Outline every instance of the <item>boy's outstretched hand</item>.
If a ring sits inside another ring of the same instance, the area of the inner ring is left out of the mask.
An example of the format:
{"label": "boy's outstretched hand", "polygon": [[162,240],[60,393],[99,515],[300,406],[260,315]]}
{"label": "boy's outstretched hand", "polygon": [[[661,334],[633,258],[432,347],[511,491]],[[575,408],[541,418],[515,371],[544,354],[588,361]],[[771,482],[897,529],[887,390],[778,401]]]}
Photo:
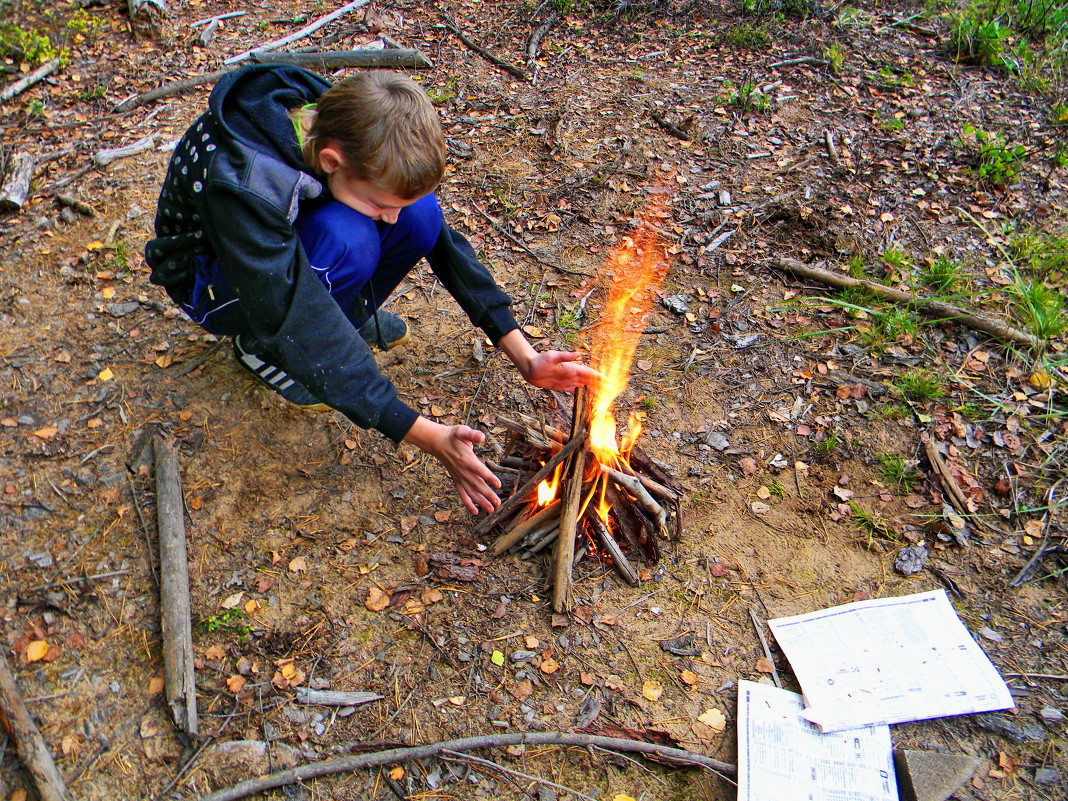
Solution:
{"label": "boy's outstretched hand", "polygon": [[563,391],[569,391],[580,385],[592,386],[602,377],[599,373],[588,366],[576,363],[582,356],[575,352],[552,351],[538,352],[533,348],[519,329],[515,329],[500,339],[498,345],[515,365],[526,381],[534,386],[545,389]]}
{"label": "boy's outstretched hand", "polygon": [[420,416],[413,425],[404,439],[441,461],[455,484],[460,499],[471,513],[477,515],[480,507],[490,513],[500,505],[500,500],[494,491],[501,486],[500,480],[474,455],[473,446],[483,443],[486,434],[464,425],[445,426]]}

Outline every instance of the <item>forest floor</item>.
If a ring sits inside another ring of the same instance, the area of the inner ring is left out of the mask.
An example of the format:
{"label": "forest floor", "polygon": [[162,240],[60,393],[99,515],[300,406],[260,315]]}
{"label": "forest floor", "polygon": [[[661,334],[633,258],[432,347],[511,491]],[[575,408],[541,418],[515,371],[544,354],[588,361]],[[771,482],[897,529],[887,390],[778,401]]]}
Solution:
{"label": "forest floor", "polygon": [[[1062,712],[1068,708],[1068,612],[1059,551],[1044,557],[1018,587],[1009,585],[1047,537],[1058,546],[1068,531],[1055,483],[1068,465],[1068,412],[1061,373],[1065,342],[1054,337],[1042,358],[973,330],[827,290],[774,268],[780,257],[866,276],[923,297],[938,265],[953,265],[956,302],[1023,328],[1010,300],[1021,239],[1064,236],[1065,177],[1045,159],[1050,104],[999,75],[945,56],[945,23],[916,3],[879,3],[849,16],[762,17],[680,2],[615,22],[575,11],[557,20],[529,65],[525,41],[549,17],[550,4],[377,2],[320,30],[342,48],[387,36],[428,55],[434,67],[413,72],[440,108],[453,158],[439,197],[451,223],[468,236],[515,302],[516,315],[539,347],[586,348],[605,292],[598,273],[609,251],[633,228],[652,191],[667,188],[670,267],[616,411],[644,417],[641,446],[686,487],[681,534],[632,588],[592,557],[576,566],[577,613],[553,620],[548,558],[491,558],[439,465],[333,414],[297,411],[255,384],[236,365],[228,348],[187,321],[149,280],[142,254],[171,145],[205,106],[209,86],[115,114],[114,104],[163,83],[218,69],[224,59],[328,13],[320,2],[241,4],[192,0],[174,9],[158,39],[133,36],[122,3],[83,8],[70,60],[58,72],[0,107],[4,152],[30,151],[39,161],[31,200],[0,219],[0,592],[3,645],[22,692],[76,799],[194,798],[262,772],[382,744],[427,743],[476,733],[571,730],[583,712],[594,730],[655,737],[733,763],[738,680],[768,680],[770,668],[752,619],[760,622],[859,600],[943,589],[1013,691],[1016,710],[894,725],[894,745],[978,756],[982,766],[955,799],[1063,799],[1068,785]],[[558,399],[529,387],[482,339],[424,268],[405,282],[389,307],[411,321],[413,342],[379,360],[407,403],[442,423],[468,422],[490,434],[483,455],[496,459],[508,436],[496,418],[552,413]],[[144,444],[158,430],[180,446],[202,744],[182,741],[163,698],[154,478]],[[733,799],[734,787],[710,773],[555,745],[480,752],[508,768],[602,799]],[[351,772],[275,792],[287,798],[551,798],[564,792],[465,762],[426,761],[397,772]],[[1033,154],[1008,186],[980,182],[967,124],[1027,146]],[[342,711],[297,704],[296,686],[380,693],[381,701]],[[0,799],[34,794],[11,746],[0,755]],[[488,63],[443,26],[447,16],[472,38],[537,79],[524,81]],[[91,155],[150,135],[156,147],[98,168]],[[940,453],[966,508],[954,511],[924,441]],[[903,548],[926,545],[926,567],[908,576],[894,568]],[[234,10],[206,48],[190,22]],[[770,634],[771,656],[788,689],[800,689]],[[690,634],[692,655],[673,655],[658,643]],[[473,569],[458,575],[427,570],[454,559]],[[25,26],[47,23],[21,3]],[[1063,261],[1046,270],[1063,290]]]}

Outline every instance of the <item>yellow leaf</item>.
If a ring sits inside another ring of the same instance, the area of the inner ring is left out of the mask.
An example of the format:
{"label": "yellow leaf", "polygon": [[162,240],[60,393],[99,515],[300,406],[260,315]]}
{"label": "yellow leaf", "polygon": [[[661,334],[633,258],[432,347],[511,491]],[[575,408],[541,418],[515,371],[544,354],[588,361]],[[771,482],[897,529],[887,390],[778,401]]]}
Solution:
{"label": "yellow leaf", "polygon": [[462,706],[466,701],[466,696],[456,696],[448,698],[449,703],[455,706]]}
{"label": "yellow leaf", "polygon": [[642,689],[642,694],[648,701],[658,701],[663,692],[663,688],[661,684],[654,680],[648,680],[643,682]]}
{"label": "yellow leaf", "polygon": [[389,771],[389,777],[394,781],[398,781],[402,780],[405,776],[405,769],[401,766],[396,766]]}
{"label": "yellow leaf", "polygon": [[35,662],[44,658],[48,651],[48,643],[44,640],[37,640],[32,642],[27,646],[26,653],[26,658],[28,662]]}
{"label": "yellow leaf", "polygon": [[706,711],[698,717],[698,721],[704,724],[717,732],[721,732],[725,729],[726,721],[725,716],[717,709],[713,708]]}
{"label": "yellow leaf", "polygon": [[92,251],[102,249],[104,246],[103,242],[99,241],[94,241],[86,244],[86,250]]}
{"label": "yellow leaf", "polygon": [[164,369],[168,367],[172,364],[173,358],[171,354],[162,354],[155,359],[154,362],[157,367]]}
{"label": "yellow leaf", "polygon": [[244,605],[245,612],[249,614],[253,614],[260,609],[260,602],[255,599],[251,599]]}
{"label": "yellow leaf", "polygon": [[680,678],[685,685],[692,686],[697,683],[699,677],[693,672],[689,670],[683,670],[680,674]]}
{"label": "yellow leaf", "polygon": [[160,676],[155,676],[150,679],[148,687],[148,691],[150,695],[155,695],[161,693],[165,686],[165,679]]}
{"label": "yellow leaf", "polygon": [[295,666],[292,662],[288,662],[281,666],[281,670],[282,676],[288,680],[295,676],[297,670]]}
{"label": "yellow leaf", "polygon": [[559,665],[555,660],[550,657],[546,657],[541,661],[540,670],[547,675],[549,675],[555,672],[559,669]]}
{"label": "yellow leaf", "polygon": [[612,801],[637,801],[634,797],[624,794],[617,794],[613,797]]}
{"label": "yellow leaf", "polygon": [[101,290],[101,296],[105,299],[109,299],[114,298],[116,293],[113,287],[106,287]]}
{"label": "yellow leaf", "polygon": [[104,421],[98,417],[94,417],[87,421],[86,426],[91,429],[99,428],[104,425]]}
{"label": "yellow leaf", "polygon": [[59,429],[53,426],[46,426],[32,433],[33,435],[43,440],[47,440],[52,438],[58,433]]}
{"label": "yellow leaf", "polygon": [[491,655],[491,662],[495,665],[499,666],[503,666],[505,662],[505,657],[503,653],[499,650],[494,650]]}
{"label": "yellow leaf", "polygon": [[105,382],[110,380],[115,376],[110,368],[106,367],[97,374],[97,379],[103,382]]}
{"label": "yellow leaf", "polygon": [[538,339],[545,337],[543,330],[535,326],[528,326],[523,326],[523,331],[529,336],[533,338]]}

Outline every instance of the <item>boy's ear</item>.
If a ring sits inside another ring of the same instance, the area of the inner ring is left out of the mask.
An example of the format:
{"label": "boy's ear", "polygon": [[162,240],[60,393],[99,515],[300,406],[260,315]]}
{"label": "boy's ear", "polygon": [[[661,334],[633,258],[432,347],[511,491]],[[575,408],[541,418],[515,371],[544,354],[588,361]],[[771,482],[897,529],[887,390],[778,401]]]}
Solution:
{"label": "boy's ear", "polygon": [[339,149],[332,144],[327,144],[319,151],[319,166],[323,173],[330,174],[345,166],[345,159]]}

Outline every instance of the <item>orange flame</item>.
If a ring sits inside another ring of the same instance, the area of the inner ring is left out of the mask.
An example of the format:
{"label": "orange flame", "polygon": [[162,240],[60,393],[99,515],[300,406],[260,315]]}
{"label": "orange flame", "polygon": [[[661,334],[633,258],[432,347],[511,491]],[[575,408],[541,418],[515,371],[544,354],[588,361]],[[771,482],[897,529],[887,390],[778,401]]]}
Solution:
{"label": "orange flame", "polygon": [[609,293],[596,330],[591,351],[591,366],[605,377],[592,389],[590,419],[590,445],[597,459],[604,464],[617,467],[640,435],[640,424],[633,415],[629,423],[630,431],[623,446],[617,443],[615,418],[611,407],[627,385],[634,354],[651,309],[655,293],[668,269],[666,249],[659,223],[664,213],[665,195],[661,193],[651,199],[637,227],[610,252],[603,269],[610,276]]}
{"label": "orange flame", "polygon": [[562,468],[562,464],[557,466],[551,478],[542,480],[537,487],[537,506],[546,506],[556,498],[561,478]]}

